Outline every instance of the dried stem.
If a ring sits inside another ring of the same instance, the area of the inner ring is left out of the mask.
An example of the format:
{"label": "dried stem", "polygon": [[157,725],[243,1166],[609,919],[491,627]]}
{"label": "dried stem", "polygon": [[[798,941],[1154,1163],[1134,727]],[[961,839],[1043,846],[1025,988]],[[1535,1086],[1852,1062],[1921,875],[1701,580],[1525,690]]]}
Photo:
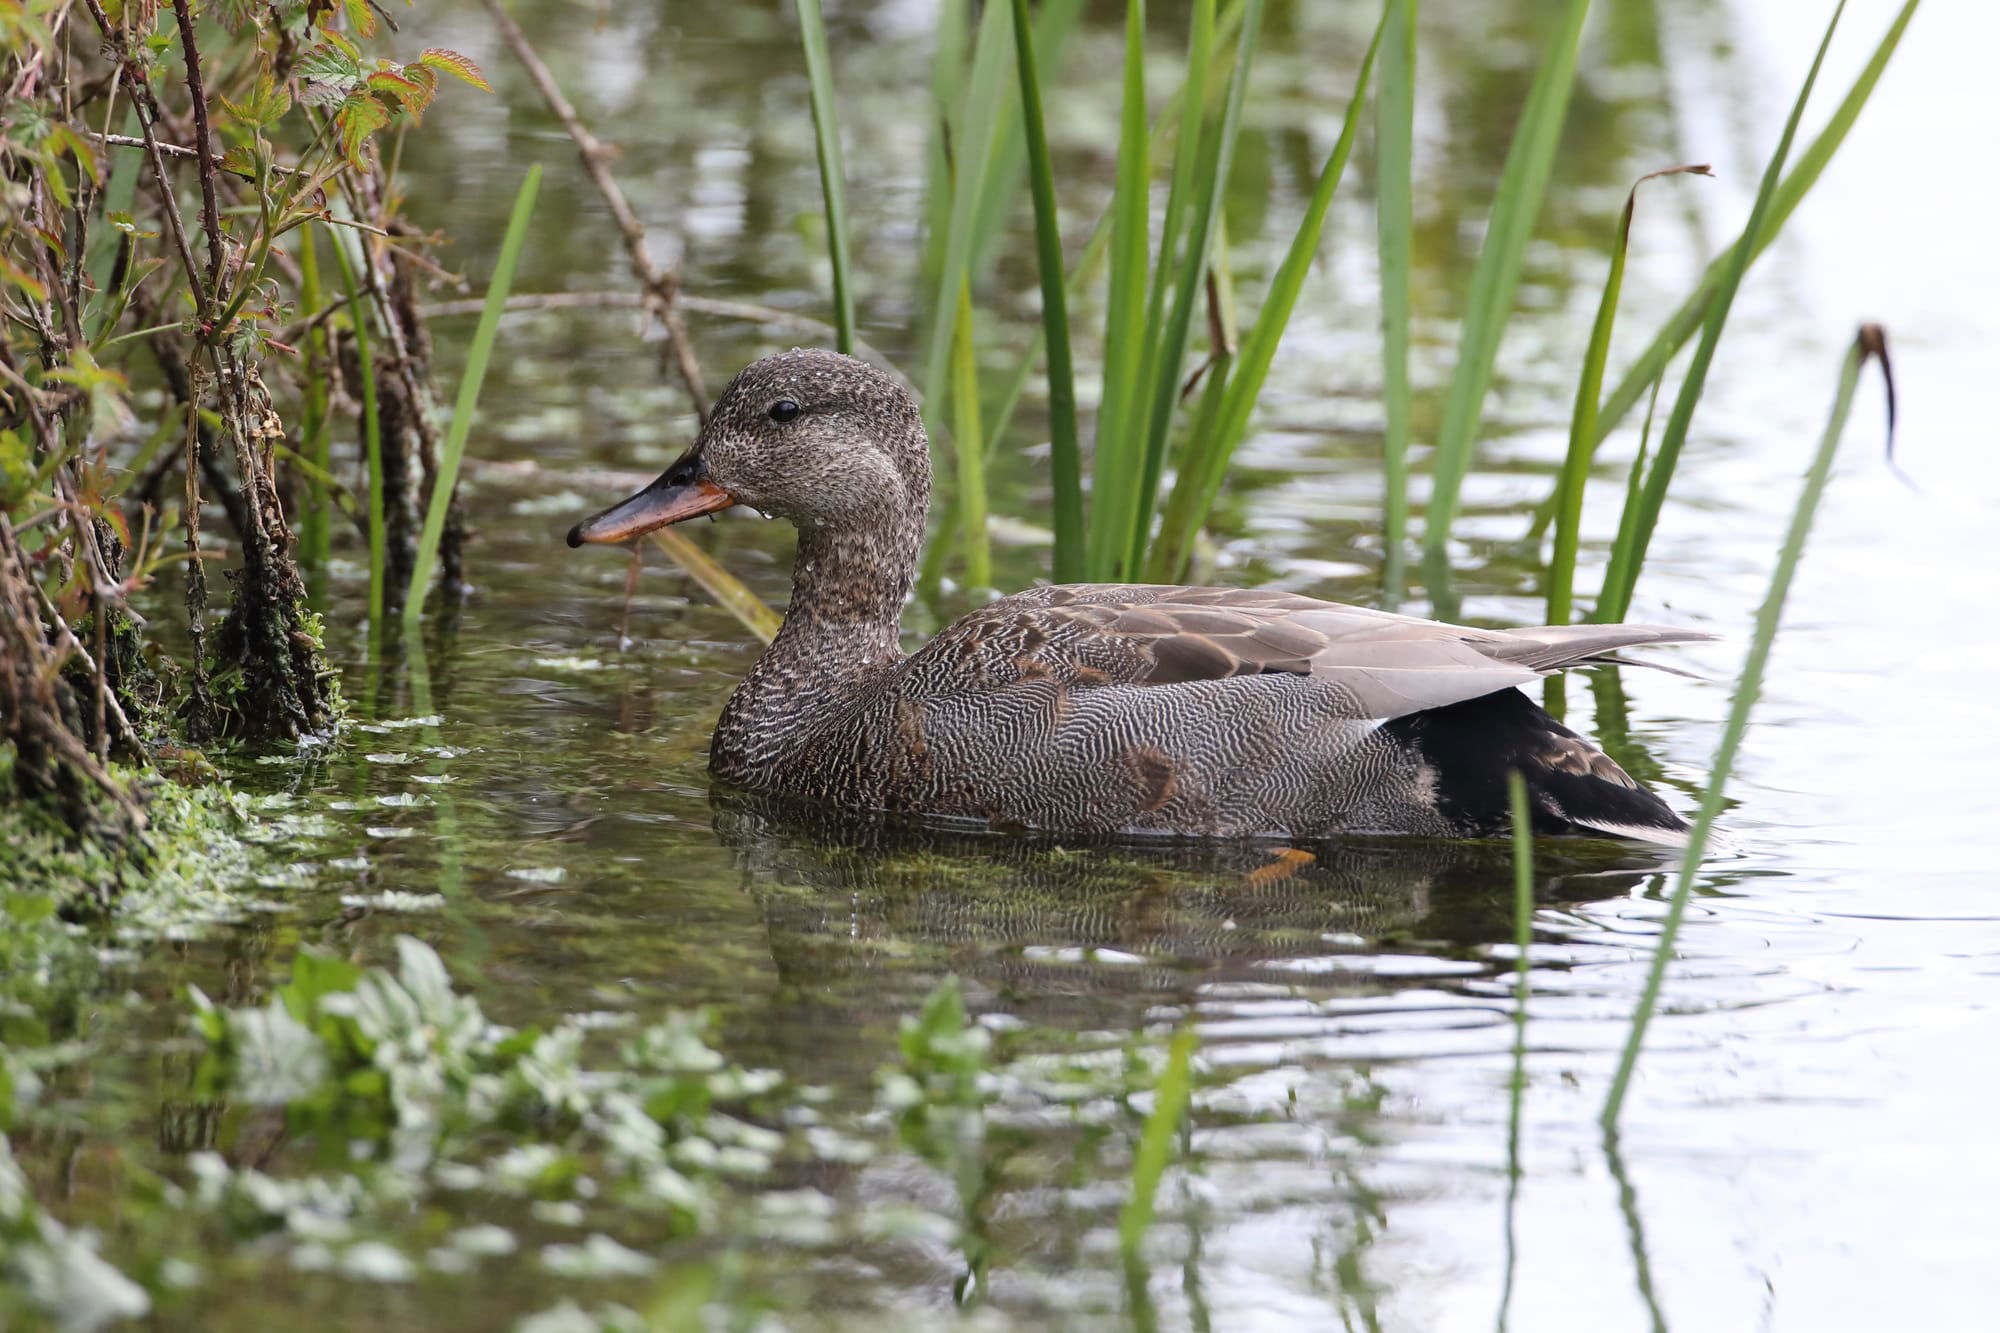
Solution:
{"label": "dried stem", "polygon": [[575,143],[587,174],[604,198],[623,239],[632,270],[644,289],[644,308],[663,326],[681,377],[702,420],[706,421],[708,397],[703,378],[678,311],[678,271],[661,269],[652,258],[643,227],[606,164],[612,152],[586,126],[501,0],[484,0],[487,10],[549,107]]}
{"label": "dried stem", "polygon": [[[205,323],[211,322],[220,294],[221,277],[226,255],[221,229],[215,181],[215,162],[210,151],[211,133],[189,0],[174,0],[174,9],[181,38],[197,146],[195,154],[203,201],[203,218],[209,253],[209,269],[203,298]],[[209,329],[211,337],[220,330]]]}

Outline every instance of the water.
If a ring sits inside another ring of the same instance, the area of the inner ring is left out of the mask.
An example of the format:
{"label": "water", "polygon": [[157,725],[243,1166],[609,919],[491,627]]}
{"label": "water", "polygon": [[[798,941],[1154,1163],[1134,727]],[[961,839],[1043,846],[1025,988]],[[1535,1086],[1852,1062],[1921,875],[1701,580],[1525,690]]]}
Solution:
{"label": "water", "polygon": [[[178,986],[243,1005],[258,1000],[303,943],[382,963],[395,933],[424,936],[499,1022],[546,1025],[568,1012],[715,1005],[724,1049],[865,1104],[874,1070],[895,1059],[897,1024],[947,972],[1018,1053],[1109,1059],[1192,1018],[1200,1037],[1192,1168],[1168,1172],[1141,1299],[1121,1271],[1114,1237],[1132,1126],[1108,1100],[1075,1117],[1023,1092],[995,1113],[1012,1138],[986,1218],[991,1326],[1463,1329],[1537,1329],[1975,1327],[1989,1304],[1996,1160],[1987,1150],[2000,984],[2000,904],[1976,839],[1993,818],[2000,474],[1984,400],[2000,319],[1978,296],[2000,289],[1976,168],[1995,124],[1982,67],[1996,20],[1945,6],[1921,15],[1840,159],[1745,287],[1632,614],[1722,633],[1674,659],[1709,680],[1642,672],[1570,692],[1572,715],[1685,810],[1700,787],[1777,539],[1856,322],[1889,326],[1902,396],[1901,482],[1882,460],[1872,388],[1857,411],[1732,789],[1731,850],[1704,873],[1618,1145],[1594,1124],[1665,904],[1659,857],[1595,845],[1541,851],[1517,1190],[1508,1188],[1513,961],[1505,849],[1363,845],[1288,864],[1255,847],[1157,852],[781,825],[753,804],[712,800],[702,769],[708,726],[755,650],[678,572],[648,563],[620,649],[621,559],[562,547],[561,530],[675,453],[692,421],[624,314],[523,316],[507,325],[471,452],[539,471],[471,470],[474,599],[422,668],[365,666],[350,638],[347,689],[364,728],[320,764],[237,766],[241,782],[327,824],[280,856],[301,866],[253,923],[112,968],[100,991],[141,995],[96,1032],[101,1132],[62,1141],[87,1161],[123,1132],[149,1141],[188,1097]],[[1535,576],[1513,545],[1557,458],[1611,218],[1633,176],[1673,162],[1713,160],[1721,180],[1654,182],[1643,200],[1614,369],[1686,288],[1701,257],[1736,227],[1823,21],[1820,5],[1607,6],[1586,47],[1585,79],[1509,345],[1457,557],[1467,619],[1538,622]],[[715,4],[604,13],[598,28],[540,14],[543,53],[623,154],[617,166],[660,247],[685,256],[689,291],[821,314],[825,281],[804,85],[785,22],[763,9]],[[1374,601],[1379,485],[1371,201],[1347,190],[1232,491],[1216,579]],[[551,170],[519,291],[627,288],[614,233],[553,128],[470,7],[435,6],[404,40],[470,50],[503,97],[446,96],[407,156],[416,217],[466,240],[448,261],[479,275],[526,160]],[[1477,209],[1492,187],[1539,6],[1427,5],[1419,144],[1420,380],[1442,382]],[[925,5],[892,3],[835,14],[867,339],[912,364],[911,282],[922,150]],[[247,1247],[168,1314],[176,1327],[256,1326],[288,1290],[327,1328],[398,1317],[430,1327],[492,1327],[565,1298],[646,1302],[666,1285],[557,1278],[528,1259],[391,1288],[288,1274],[281,1249]],[[1280,6],[1231,203],[1232,237],[1289,227],[1341,106],[1365,15]],[[936,1242],[801,1250],[765,1292],[787,1325],[942,1324],[963,1259]],[[1056,127],[1059,175],[1105,181],[1115,23],[1085,29],[1065,81],[1091,74],[1093,102]],[[810,1175],[844,1209],[903,1198],[952,1214],[950,1184],[902,1152]],[[783,600],[789,535],[735,514],[696,536],[768,600]],[[1020,218],[998,282],[996,344],[1020,346],[1033,312]],[[1852,5],[1809,129],[1888,21],[1887,3]],[[712,380],[791,335],[696,320]],[[1599,559],[1634,438],[1615,437],[1585,507]],[[458,1199],[453,1220],[501,1219],[534,1247],[579,1237],[480,1199]],[[1033,513],[1038,464],[999,477],[998,509]],[[356,624],[362,581],[337,576],[335,627]],[[1043,553],[1003,547],[1003,576],[1025,582]],[[45,1181],[62,1152],[36,1141],[23,1154]],[[440,896],[390,911],[387,892]],[[306,1169],[275,1146],[267,1170]],[[176,1155],[130,1147],[172,1174]],[[626,1243],[664,1245],[633,1221]]]}

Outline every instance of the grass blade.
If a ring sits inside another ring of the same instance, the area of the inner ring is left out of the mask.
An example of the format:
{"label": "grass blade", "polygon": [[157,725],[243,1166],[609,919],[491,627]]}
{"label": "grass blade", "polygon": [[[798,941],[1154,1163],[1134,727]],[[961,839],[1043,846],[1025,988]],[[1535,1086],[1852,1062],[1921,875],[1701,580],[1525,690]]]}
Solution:
{"label": "grass blade", "polygon": [[973,66],[960,114],[952,124],[947,177],[951,200],[942,255],[930,306],[922,408],[926,427],[936,434],[943,417],[952,370],[952,345],[956,326],[955,311],[962,281],[970,280],[979,189],[994,150],[1008,63],[1012,59],[1011,7],[1001,4],[986,6],[974,45]]}
{"label": "grass blade", "polygon": [[1530,987],[1529,976],[1534,910],[1533,849],[1527,788],[1520,771],[1509,769],[1507,779],[1512,841],[1516,975],[1506,1154],[1508,1182],[1506,1195],[1502,1295],[1495,1328],[1502,1333],[1507,1329],[1517,1260],[1515,1216],[1522,1174],[1521,1149],[1526,1084],[1526,1036]]}
{"label": "grass blade", "polygon": [[989,588],[992,582],[987,527],[987,506],[973,324],[973,312],[969,275],[962,273],[954,323],[952,393],[960,520],[966,565],[966,584],[975,589]]}
{"label": "grass blade", "polygon": [[1034,212],[1048,372],[1054,524],[1053,575],[1058,584],[1083,578],[1084,517],[1075,387],[1069,335],[1064,266],[1051,162],[1047,142],[1027,0],[1013,0],[1016,54]]}
{"label": "grass blade", "polygon": [[1152,148],[1145,103],[1144,64],[1145,0],[1128,0],[1121,94],[1120,133],[1111,212],[1110,253],[1102,390],[1093,463],[1092,520],[1087,537],[1088,577],[1099,580],[1113,577],[1129,522],[1133,461],[1126,452],[1128,417],[1136,411],[1141,359],[1145,343],[1145,278],[1150,263],[1149,204]]}
{"label": "grass blade", "polygon": [[422,610],[481,388],[531,217],[541,177],[540,163],[530,167],[517,193],[478,323],[471,341],[447,433],[442,445],[428,507],[413,565],[410,588],[403,607],[404,634],[414,634],[421,622]]}
{"label": "grass blade", "polygon": [[1764,173],[1743,234],[1732,251],[1706,313],[1700,337],[1664,429],[1654,462],[1647,472],[1630,529],[1630,544],[1619,565],[1620,579],[1615,583],[1607,578],[1593,618],[1609,624],[1625,617],[1675,470],[1733,301],[1755,250],[1751,239],[1761,234],[1796,130],[1845,6],[1845,0],[1838,2]]}
{"label": "grass blade", "polygon": [[1145,1122],[1133,1164],[1132,1194],[1120,1214],[1119,1237],[1121,1252],[1128,1267],[1138,1265],[1144,1238],[1154,1219],[1157,1191],[1191,1098],[1191,1059],[1197,1035],[1189,1027],[1177,1032],[1170,1045],[1167,1063],[1154,1090],[1154,1105]]}
{"label": "grass blade", "polygon": [[364,455],[367,473],[369,568],[369,631],[371,642],[378,642],[385,629],[387,543],[381,432],[377,389],[368,328],[368,309],[343,237],[336,232],[330,237],[351,315],[362,401]]}
{"label": "grass blade", "polygon": [[[1869,99],[1918,6],[1919,0],[1907,0],[1823,129],[1804,150],[1775,193],[1751,255],[1753,263],[1773,241],[1831,161]],[[1702,324],[1729,261],[1741,244],[1740,236],[1710,263],[1694,293],[1669,317],[1605,399],[1596,424],[1597,443],[1615,428],[1663,373],[1670,360]],[[1538,541],[1553,516],[1554,497],[1539,507],[1528,537]]]}
{"label": "grass blade", "polygon": [[1407,582],[1406,555],[1409,522],[1408,465],[1412,404],[1409,357],[1414,229],[1413,172],[1418,0],[1389,0],[1382,26],[1382,72],[1376,95],[1377,221],[1383,357],[1384,440],[1383,605],[1392,610],[1400,603]]}
{"label": "grass blade", "polygon": [[[1639,506],[1639,497],[1650,460],[1650,446],[1659,395],[1663,381],[1655,380],[1642,426],[1640,442],[1630,471],[1619,526],[1608,560],[1605,576],[1606,586],[1624,581],[1624,567],[1630,559],[1635,540],[1634,533]],[[1551,679],[1552,683],[1561,681],[1561,673]]]}
{"label": "grass blade", "polygon": [[1755,632],[1736,686],[1729,712],[1656,946],[1646,984],[1638,1002],[1599,1122],[1608,1130],[1616,1128],[1650,1021],[1656,1011],[1664,979],[1707,842],[1722,806],[1725,789],[1760,690],[1771,648],[1780,626],[1784,605],[1827,482],[1863,368],[1871,358],[1880,361],[1886,386],[1893,383],[1884,334],[1880,326],[1864,325],[1845,356],[1829,420],[1805,478],[1763,602],[1757,614]]}
{"label": "grass blade", "polygon": [[781,624],[781,617],[698,545],[675,528],[659,528],[649,534],[654,543],[719,604],[762,641],[767,644],[773,640]]}
{"label": "grass blade", "polygon": [[1387,29],[1387,8],[1367,51],[1338,138],[1318,178],[1308,206],[1248,335],[1244,338],[1213,429],[1194,434],[1168,501],[1150,566],[1153,578],[1168,579],[1179,577],[1221,485],[1231,458],[1247,431],[1248,422],[1293,311],[1319,243],[1325,220],[1355,142],[1372,72]]}
{"label": "grass blade", "polygon": [[1590,336],[1574,403],[1568,448],[1558,484],[1555,541],[1548,576],[1546,622],[1562,626],[1571,620],[1575,565],[1578,553],[1584,487],[1599,437],[1596,428],[1602,384],[1627,255],[1637,191],[1645,181],[1676,173],[1712,174],[1706,165],[1676,166],[1641,177],[1630,189],[1618,226],[1608,275]]}
{"label": "grass blade", "polygon": [[1569,0],[1549,37],[1543,60],[1514,133],[1470,287],[1454,373],[1448,390],[1435,451],[1433,490],[1426,510],[1425,544],[1426,558],[1441,566],[1491,381],[1500,339],[1511,312],[1525,252],[1541,207],[1574,80],[1581,30],[1590,0]]}
{"label": "grass blade", "polygon": [[[1204,136],[1191,185],[1200,190],[1173,290],[1173,305],[1164,325],[1151,322],[1161,331],[1150,358],[1151,403],[1140,459],[1141,469],[1121,568],[1125,577],[1135,577],[1141,568],[1156,509],[1159,480],[1163,472],[1174,413],[1180,399],[1183,366],[1191,337],[1195,308],[1203,293],[1223,198],[1231,168],[1262,17],[1262,0],[1251,0],[1247,5],[1219,126]],[[1212,38],[1212,5],[1205,0],[1196,13],[1206,16],[1207,35]],[[1190,147],[1185,141],[1177,145],[1177,173]],[[1158,262],[1164,271],[1173,251],[1163,244]],[[1183,111],[1200,101],[1191,85]]]}
{"label": "grass blade", "polygon": [[842,158],[828,43],[820,0],[796,0],[804,56],[808,75],[819,172],[822,184],[829,259],[831,264],[837,348],[842,354],[853,355],[855,340],[855,311],[851,280],[851,256]]}
{"label": "grass blade", "polygon": [[[328,379],[329,345],[324,319],[315,321],[307,331],[304,348],[307,373],[303,391],[301,451],[313,469],[306,469],[306,490],[301,502],[299,556],[318,600],[323,600],[326,567],[330,558],[332,502],[323,479],[330,471],[330,414]],[[319,316],[324,309],[315,230],[309,226],[299,228],[298,257],[302,309],[310,316]]]}

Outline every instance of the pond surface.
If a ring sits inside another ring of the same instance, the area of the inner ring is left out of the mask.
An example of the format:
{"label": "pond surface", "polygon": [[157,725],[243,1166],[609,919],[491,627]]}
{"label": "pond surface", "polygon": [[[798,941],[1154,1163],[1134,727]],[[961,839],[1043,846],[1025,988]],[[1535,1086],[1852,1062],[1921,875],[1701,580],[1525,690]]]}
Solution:
{"label": "pond surface", "polygon": [[[101,1128],[169,1176],[179,1169],[165,1120],[188,1096],[180,987],[255,1004],[307,944],[380,964],[399,933],[420,935],[497,1022],[545,1026],[567,1013],[714,1005],[720,1049],[863,1105],[902,1021],[947,974],[1014,1059],[1156,1053],[1184,1020],[1198,1033],[1191,1156],[1168,1172],[1137,1281],[1119,1265],[1116,1230],[1135,1130],[1106,1097],[1093,1113],[1015,1094],[993,1113],[1009,1137],[979,1222],[992,1255],[977,1326],[1601,1330],[1961,1328],[1990,1318],[2000,1159],[1989,1148],[2000,1026],[2000,882],[1976,844],[2000,813],[1990,756],[2000,739],[2000,465],[1988,399],[2000,334],[1989,185],[1964,179],[1990,147],[1992,17],[1945,5],[1921,14],[1844,153],[1742,294],[1631,618],[1699,626],[1724,636],[1670,658],[1706,680],[1643,671],[1570,687],[1570,717],[1685,811],[1700,789],[1775,548],[1856,322],[1889,326],[1901,390],[1900,477],[1883,461],[1873,389],[1855,415],[1738,771],[1725,851],[1704,872],[1618,1145],[1595,1122],[1664,908],[1668,861],[1603,843],[1540,847],[1516,1185],[1509,1174],[1515,964],[1505,848],[1368,842],[1286,859],[1258,846],[1163,851],[790,825],[708,790],[707,729],[756,645],[654,552],[620,636],[626,565],[615,552],[565,550],[561,531],[676,453],[693,421],[625,312],[560,311],[511,319],[473,438],[474,597],[421,664],[369,665],[356,635],[365,581],[337,568],[330,615],[358,728],[314,764],[236,763],[237,784],[317,823],[253,922],[109,967],[101,995],[139,994],[93,1033],[103,1084],[127,1097]],[[1586,39],[1585,72],[1455,550],[1464,619],[1539,624],[1538,576],[1517,543],[1558,456],[1612,218],[1634,176],[1675,162],[1712,160],[1721,179],[1656,181],[1642,202],[1614,370],[1640,345],[1739,221],[1823,22],[1822,5],[1606,5]],[[811,133],[788,22],[766,6],[526,7],[553,68],[622,153],[617,169],[692,293],[824,313]],[[1216,580],[1379,602],[1379,382],[1368,171],[1353,172],[1226,503]],[[446,97],[405,158],[414,214],[460,239],[448,262],[482,275],[522,167],[549,167],[521,291],[628,289],[613,228],[475,6],[437,5],[407,22],[409,42],[467,49],[494,75],[501,98]],[[1441,386],[1482,209],[1526,83],[1537,4],[1427,4],[1419,131],[1419,386]],[[867,340],[910,366],[929,8],[900,0],[835,15]],[[393,1286],[292,1275],[281,1246],[219,1259],[172,1327],[260,1327],[297,1296],[301,1326],[497,1327],[561,1301],[645,1303],[659,1282],[561,1277],[535,1259],[563,1225],[461,1200],[450,1207],[520,1229],[520,1257]],[[1229,218],[1253,293],[1331,139],[1365,32],[1363,6],[1276,6]],[[766,1242],[772,1318],[787,1326],[944,1326],[966,1261],[949,1239],[850,1249]],[[1084,225],[1106,180],[1117,16],[1101,13],[1079,34],[1065,73],[1058,176]],[[952,1183],[905,1152],[809,1173],[839,1211],[903,1199],[952,1215]],[[784,600],[790,533],[734,514],[695,535],[768,601]],[[1032,269],[1019,216],[993,282],[992,375],[1005,376],[1032,329]],[[1806,127],[1814,131],[1888,21],[1889,4],[1853,4]],[[805,335],[696,319],[710,379]],[[1586,505],[1593,560],[1602,560],[1637,422],[1611,440]],[[1000,512],[1037,514],[1037,461],[1003,468]],[[1004,580],[1031,580],[1046,552],[1003,547]]]}

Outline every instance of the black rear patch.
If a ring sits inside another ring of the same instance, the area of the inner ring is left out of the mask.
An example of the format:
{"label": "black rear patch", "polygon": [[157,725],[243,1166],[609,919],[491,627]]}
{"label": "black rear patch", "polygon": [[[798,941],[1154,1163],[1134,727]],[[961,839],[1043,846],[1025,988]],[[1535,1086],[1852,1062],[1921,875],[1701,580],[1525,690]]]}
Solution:
{"label": "black rear patch", "polygon": [[1506,773],[1520,770],[1528,787],[1533,831],[1538,834],[1601,834],[1602,826],[1652,828],[1671,833],[1686,830],[1687,824],[1656,796],[1638,785],[1601,751],[1557,721],[1516,688],[1391,720],[1383,730],[1413,749],[1436,773],[1436,799],[1441,814],[1467,836],[1496,836],[1510,828]]}

